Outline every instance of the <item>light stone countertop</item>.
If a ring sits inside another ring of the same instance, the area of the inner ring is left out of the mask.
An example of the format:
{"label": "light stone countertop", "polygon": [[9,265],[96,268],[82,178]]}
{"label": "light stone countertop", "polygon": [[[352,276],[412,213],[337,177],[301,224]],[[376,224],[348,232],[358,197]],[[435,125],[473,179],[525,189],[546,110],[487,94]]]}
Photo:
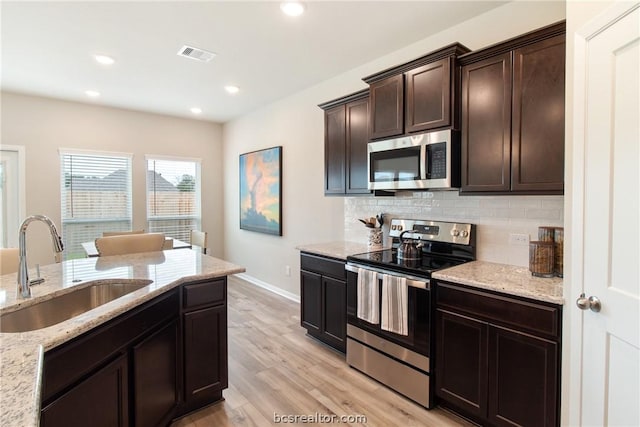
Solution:
{"label": "light stone countertop", "polygon": [[[433,273],[433,278],[475,287],[562,305],[564,301],[563,294],[563,280],[559,278],[541,278],[532,276],[528,268],[482,261],[475,261],[439,271]],[[365,243],[361,243],[345,241],[336,241],[324,243],[301,245],[296,247],[299,251],[345,260],[350,255],[378,250],[371,248]]]}
{"label": "light stone countertop", "polygon": [[432,273],[433,278],[503,293],[561,305],[564,304],[563,291],[563,278],[543,278],[532,276],[528,268],[482,261],[474,261]]}
{"label": "light stone countertop", "polygon": [[337,241],[335,242],[331,242],[314,244],[300,245],[295,247],[302,252],[306,252],[324,256],[327,256],[343,260],[346,260],[347,256],[384,249],[386,247],[373,248],[369,247],[366,243],[362,243],[346,241]]}
{"label": "light stone countertop", "polygon": [[39,425],[40,395],[43,353],[169,290],[188,282],[225,276],[246,271],[243,267],[187,249],[168,250],[168,251],[71,260],[41,267],[41,275],[45,280],[44,284],[32,286],[32,299],[16,299],[16,273],[0,276],[0,313],[10,312],[22,307],[37,303],[67,292],[72,288],[100,282],[118,282],[112,279],[128,279],[151,280],[151,284],[73,318],[49,327],[22,333],[0,333],[0,425],[4,427],[27,427]]}

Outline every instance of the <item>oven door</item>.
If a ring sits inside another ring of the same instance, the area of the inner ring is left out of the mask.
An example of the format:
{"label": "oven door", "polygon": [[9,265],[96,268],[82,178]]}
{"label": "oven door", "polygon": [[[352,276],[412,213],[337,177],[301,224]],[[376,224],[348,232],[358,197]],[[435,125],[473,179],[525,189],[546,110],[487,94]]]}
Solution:
{"label": "oven door", "polygon": [[[346,267],[347,277],[347,323],[382,338],[427,357],[430,357],[430,335],[431,321],[430,317],[431,307],[431,296],[429,279],[413,277],[405,275],[401,275],[407,278],[408,290],[408,335],[405,336],[382,330],[379,324],[375,325],[357,317],[357,287],[358,267],[376,271],[380,274],[395,274],[388,271],[367,266],[348,263]],[[380,302],[383,299],[380,294]]]}

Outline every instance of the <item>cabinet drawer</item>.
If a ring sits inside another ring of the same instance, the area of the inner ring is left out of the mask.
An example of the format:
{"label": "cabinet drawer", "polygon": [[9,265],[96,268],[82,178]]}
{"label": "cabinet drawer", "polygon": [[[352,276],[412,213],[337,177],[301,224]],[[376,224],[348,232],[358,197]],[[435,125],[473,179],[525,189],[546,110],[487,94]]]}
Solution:
{"label": "cabinet drawer", "polygon": [[191,308],[206,305],[210,305],[223,304],[226,300],[226,291],[225,282],[226,278],[217,280],[185,285],[183,291],[183,308]]}
{"label": "cabinet drawer", "polygon": [[324,276],[332,277],[339,280],[346,280],[345,262],[324,257],[303,253],[301,256],[301,269],[318,273]]}
{"label": "cabinet drawer", "polygon": [[555,305],[532,301],[516,299],[508,296],[498,295],[452,284],[440,282],[437,285],[437,306],[477,317],[492,323],[513,327],[556,340],[560,340],[561,326],[561,308]]}

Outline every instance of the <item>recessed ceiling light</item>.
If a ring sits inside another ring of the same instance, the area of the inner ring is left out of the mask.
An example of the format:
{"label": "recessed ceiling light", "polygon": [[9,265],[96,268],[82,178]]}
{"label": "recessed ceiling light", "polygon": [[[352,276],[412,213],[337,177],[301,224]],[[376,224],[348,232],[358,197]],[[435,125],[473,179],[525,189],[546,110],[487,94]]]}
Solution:
{"label": "recessed ceiling light", "polygon": [[194,114],[200,114],[202,113],[202,109],[198,107],[193,107],[189,110]]}
{"label": "recessed ceiling light", "polygon": [[115,59],[109,56],[100,54],[96,54],[95,56],[94,54],[94,59],[99,63],[103,65],[112,65],[115,61]]}
{"label": "recessed ceiling light", "polygon": [[226,87],[225,85],[225,90],[230,94],[235,94],[239,92],[239,87],[237,86],[231,85],[227,85]]}
{"label": "recessed ceiling light", "polygon": [[95,98],[100,96],[100,92],[93,90],[87,90],[86,89],[85,94],[90,97]]}
{"label": "recessed ceiling light", "polygon": [[305,10],[305,7],[303,3],[296,1],[290,1],[288,2],[284,2],[280,4],[280,9],[281,7],[282,12],[289,16],[299,16],[303,14]]}

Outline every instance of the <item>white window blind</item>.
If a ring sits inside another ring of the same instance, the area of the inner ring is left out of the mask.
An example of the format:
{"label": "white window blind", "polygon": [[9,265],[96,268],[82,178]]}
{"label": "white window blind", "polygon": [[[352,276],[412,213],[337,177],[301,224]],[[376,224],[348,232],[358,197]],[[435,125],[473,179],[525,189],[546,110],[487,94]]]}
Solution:
{"label": "white window blind", "polygon": [[132,191],[131,156],[105,153],[87,153],[67,151],[61,151],[61,189],[62,229],[65,248],[65,259],[84,257],[85,253],[81,244],[102,236],[103,231],[123,231],[130,230],[132,226]]}
{"label": "white window blind", "polygon": [[147,212],[148,228],[150,232],[161,232],[172,238],[188,242],[190,230],[195,229],[200,229],[201,220],[200,199],[200,160],[159,158],[147,156]]}

